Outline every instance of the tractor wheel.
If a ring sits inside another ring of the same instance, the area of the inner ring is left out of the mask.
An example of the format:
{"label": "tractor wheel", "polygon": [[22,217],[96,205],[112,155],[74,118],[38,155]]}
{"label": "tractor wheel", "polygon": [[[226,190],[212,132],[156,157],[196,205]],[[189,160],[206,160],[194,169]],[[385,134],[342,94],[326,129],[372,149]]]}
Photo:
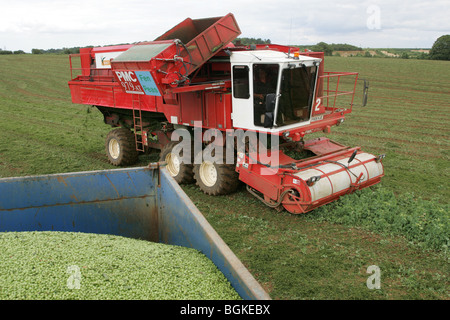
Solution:
{"label": "tractor wheel", "polygon": [[119,128],[110,131],[107,136],[105,146],[109,162],[114,165],[117,166],[131,165],[137,162],[138,158],[138,153],[136,149],[135,138],[134,134],[128,129],[124,128]]}
{"label": "tractor wheel", "polygon": [[[196,183],[204,193],[211,195],[222,195],[231,193],[235,191],[239,185],[239,176],[235,169],[235,164],[225,164],[225,154],[223,163],[219,164],[215,162],[207,161],[203,159],[200,164],[194,164],[194,176]],[[206,148],[211,148],[213,145],[208,145],[202,152],[208,151],[208,154],[214,155],[209,152]]]}
{"label": "tractor wheel", "polygon": [[[172,152],[173,148],[180,142],[172,141],[165,145],[161,151],[160,156],[160,161],[165,161],[167,170],[177,183],[182,184],[188,184],[194,182],[193,173],[193,165],[189,164],[183,163],[178,154]],[[184,155],[180,154],[181,158]],[[192,164],[192,157],[191,162]]]}

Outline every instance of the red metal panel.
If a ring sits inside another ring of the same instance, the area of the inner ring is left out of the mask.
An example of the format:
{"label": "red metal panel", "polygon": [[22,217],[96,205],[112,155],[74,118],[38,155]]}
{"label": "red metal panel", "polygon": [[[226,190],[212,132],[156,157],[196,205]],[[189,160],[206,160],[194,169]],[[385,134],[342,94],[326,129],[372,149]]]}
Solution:
{"label": "red metal panel", "polygon": [[[236,38],[241,32],[233,15],[230,13],[222,18],[211,19],[212,24],[208,26],[209,22],[206,23],[207,28],[189,42],[186,45],[191,56],[198,55],[198,59],[193,57],[192,58],[192,62],[195,66],[194,68],[190,68],[189,72],[191,73],[197,69],[225,46]],[[200,19],[197,23],[199,26],[203,21]],[[196,43],[199,47],[195,47]]]}
{"label": "red metal panel", "polygon": [[82,74],[84,76],[89,76],[90,72],[91,59],[90,56],[91,48],[81,48],[80,51],[80,55]]}
{"label": "red metal panel", "polygon": [[[126,52],[111,62],[113,71],[132,72],[139,70],[150,72],[152,78],[158,88],[161,95],[168,93],[167,91],[179,85],[189,83],[187,77],[200,67],[241,33],[232,13],[223,17],[193,20],[187,19],[152,42],[141,43],[131,48]],[[123,83],[123,75],[133,77],[128,73],[115,74],[117,81]],[[181,44],[174,36],[183,39]],[[124,84],[124,89],[128,89],[129,85]],[[156,50],[161,47],[161,51]]]}
{"label": "red metal panel", "polygon": [[223,131],[227,129],[232,129],[231,114],[231,94],[227,93],[209,92],[211,93],[205,93],[205,97],[204,120],[203,126],[206,128],[212,128],[217,129]]}
{"label": "red metal panel", "polygon": [[317,85],[316,96],[317,97],[322,97],[323,95],[323,81],[322,77],[324,74],[324,67],[325,69],[324,60],[324,53],[322,52],[309,52],[305,51],[307,52],[300,52],[300,55],[309,56],[309,57],[318,58],[322,59],[322,61],[319,68],[319,77]]}
{"label": "red metal panel", "polygon": [[[92,56],[94,57],[96,53],[114,52],[121,51],[125,51],[135,45],[130,44],[128,45],[118,45],[114,46],[96,47],[92,48],[91,53],[92,51]],[[81,50],[80,48],[80,52],[81,54]]]}
{"label": "red metal panel", "polygon": [[71,85],[70,83],[72,82],[69,82],[69,87],[71,92],[71,95],[72,103],[77,104],[82,104],[81,99],[81,95],[80,86],[78,85]]}
{"label": "red metal panel", "polygon": [[225,105],[224,104],[225,120],[226,122],[224,128],[227,129],[231,129],[233,128],[231,116],[232,112],[232,97],[231,93],[227,93],[229,94],[224,94],[223,97]]}
{"label": "red metal panel", "polygon": [[205,103],[206,105],[204,113],[204,127],[211,128],[218,128],[217,123],[216,111],[220,108],[220,105],[217,105],[216,102],[217,101],[215,93],[207,93],[209,94],[205,94]]}
{"label": "red metal panel", "polygon": [[162,109],[165,115],[169,122],[173,123],[172,119],[176,119],[175,118],[178,120],[174,123],[177,124],[181,124],[181,109],[180,105],[176,104],[164,104]]}
{"label": "red metal panel", "polygon": [[329,154],[335,152],[344,150],[348,150],[348,147],[345,146],[329,139],[321,137],[322,138],[318,138],[306,141],[304,145],[304,149],[312,151],[314,154],[319,155]]}
{"label": "red metal panel", "polygon": [[90,105],[99,105],[110,106],[114,105],[114,100],[111,87],[104,87],[96,86],[98,87],[90,86],[82,86],[81,89],[82,103]]}
{"label": "red metal panel", "polygon": [[203,92],[194,92],[192,93],[184,93],[179,95],[180,103],[181,117],[180,121],[184,124],[193,125],[195,121],[203,122],[202,112],[203,104]]}
{"label": "red metal panel", "polygon": [[279,175],[261,175],[259,172],[263,166],[256,164],[250,165],[248,170],[243,168],[240,169],[239,174],[239,180],[254,189],[260,192],[265,196],[271,198],[269,199],[277,200],[279,196],[279,186],[281,185]]}

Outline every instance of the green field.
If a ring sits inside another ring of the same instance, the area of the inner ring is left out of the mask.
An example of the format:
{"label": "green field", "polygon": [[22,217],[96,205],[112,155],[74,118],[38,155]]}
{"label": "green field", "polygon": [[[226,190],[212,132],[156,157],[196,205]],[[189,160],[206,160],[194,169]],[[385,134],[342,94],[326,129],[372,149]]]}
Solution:
{"label": "green field", "polygon": [[[386,175],[380,186],[357,193],[305,215],[293,215],[267,208],[241,187],[238,192],[228,196],[211,197],[203,195],[193,184],[182,187],[232,250],[274,299],[434,299],[449,300],[449,266],[448,262],[449,226],[449,169],[450,143],[449,139],[450,75],[448,62],[408,59],[326,57],[325,67],[329,71],[355,71],[370,81],[369,102],[366,107],[355,107],[342,126],[335,128],[327,136],[349,146],[361,146],[364,151],[386,155],[384,162]],[[0,57],[0,177],[21,176],[115,168],[108,164],[104,149],[104,140],[110,127],[104,124],[102,115],[93,107],[72,104],[67,83],[70,77],[68,55],[6,55]],[[380,266],[381,273],[381,289],[367,289],[366,282],[369,276],[366,269],[372,265]],[[157,152],[141,156],[138,166],[144,166],[158,158]]]}

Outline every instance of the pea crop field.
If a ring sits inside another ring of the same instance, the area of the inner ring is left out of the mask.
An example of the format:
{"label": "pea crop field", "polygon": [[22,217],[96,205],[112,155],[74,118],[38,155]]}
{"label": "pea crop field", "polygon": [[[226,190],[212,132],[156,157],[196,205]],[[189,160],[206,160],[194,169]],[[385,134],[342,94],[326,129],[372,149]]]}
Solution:
{"label": "pea crop field", "polygon": [[[361,108],[360,86],[353,111],[339,127],[334,127],[329,134],[321,134],[348,146],[359,146],[366,152],[386,155],[384,160],[385,176],[379,185],[356,192],[306,214],[294,215],[267,207],[241,186],[237,192],[226,196],[206,196],[194,184],[181,186],[217,232],[273,299],[286,300],[407,300],[449,300],[449,256],[450,216],[449,212],[450,144],[450,63],[446,61],[386,58],[347,57],[325,57],[325,70],[357,72],[370,83],[368,105]],[[8,177],[109,169],[117,168],[108,163],[104,148],[105,138],[111,128],[104,123],[102,114],[95,107],[72,104],[68,84],[70,77],[68,55],[27,55],[0,55],[0,178]],[[380,271],[380,288],[369,288],[370,266],[377,266]],[[158,160],[158,151],[141,156],[136,166],[144,166]]]}

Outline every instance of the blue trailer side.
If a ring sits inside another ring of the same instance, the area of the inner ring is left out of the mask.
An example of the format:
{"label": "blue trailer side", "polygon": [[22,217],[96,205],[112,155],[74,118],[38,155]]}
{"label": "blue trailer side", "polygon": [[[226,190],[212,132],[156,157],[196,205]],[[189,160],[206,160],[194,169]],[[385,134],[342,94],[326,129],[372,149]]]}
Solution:
{"label": "blue trailer side", "polygon": [[211,259],[227,278],[242,298],[252,300],[269,300],[269,296],[217,233],[180,187],[169,174],[166,169],[157,165],[146,167],[23,177],[6,178],[0,179],[0,232],[15,231],[60,231],[111,234],[188,247],[197,249]]}

